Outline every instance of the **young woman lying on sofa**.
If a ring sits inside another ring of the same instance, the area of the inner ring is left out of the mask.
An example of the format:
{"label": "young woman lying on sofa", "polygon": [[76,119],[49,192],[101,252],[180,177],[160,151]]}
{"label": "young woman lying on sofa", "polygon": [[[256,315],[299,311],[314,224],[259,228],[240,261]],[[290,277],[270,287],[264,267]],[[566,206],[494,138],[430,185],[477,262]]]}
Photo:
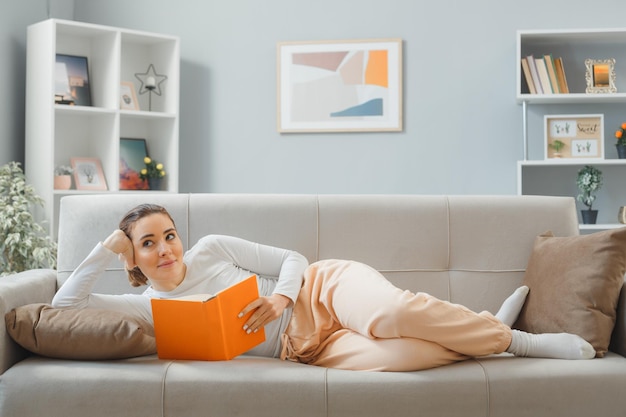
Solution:
{"label": "young woman lying on sofa", "polygon": [[[150,298],[170,298],[199,293],[214,293],[254,274],[258,276],[260,297],[243,309],[242,315],[254,311],[243,329],[253,333],[264,326],[267,340],[248,353],[340,369],[389,371],[414,371],[445,365],[472,357],[507,352],[520,356],[572,359],[589,359],[595,356],[594,347],[574,334],[533,334],[511,329],[525,301],[529,288],[521,286],[506,300],[495,316],[487,312],[476,313],[463,306],[440,300],[426,293],[412,293],[395,287],[375,270],[361,263],[342,260],[324,260],[311,264],[298,252],[266,246],[227,236],[207,236],[185,253],[173,220],[164,207],[146,204],[134,208],[120,221],[120,228],[98,244],[55,295],[52,305],[56,307],[113,309],[130,313],[152,322]],[[125,263],[132,286],[150,285],[143,294],[109,295],[91,293],[94,285],[111,260],[117,256]]]}

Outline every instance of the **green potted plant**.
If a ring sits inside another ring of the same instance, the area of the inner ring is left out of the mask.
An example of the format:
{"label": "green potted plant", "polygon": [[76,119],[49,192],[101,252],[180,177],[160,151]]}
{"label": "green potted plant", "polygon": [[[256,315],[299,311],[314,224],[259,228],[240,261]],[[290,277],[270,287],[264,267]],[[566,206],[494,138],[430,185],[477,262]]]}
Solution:
{"label": "green potted plant", "polygon": [[74,170],[70,166],[64,165],[60,165],[55,168],[54,173],[55,174],[54,181],[54,189],[66,190],[71,188],[71,176]]}
{"label": "green potted plant", "polygon": [[153,160],[149,157],[147,155],[144,159],[145,168],[140,171],[140,178],[143,180],[148,180],[149,188],[151,190],[161,190],[161,181],[164,177],[166,173],[165,172],[163,164]]}
{"label": "green potted plant", "polygon": [[0,237],[0,276],[7,275],[31,269],[44,268],[56,268],[57,245],[46,232],[42,226],[35,221],[31,211],[32,206],[37,205],[43,206],[43,200],[34,192],[34,188],[28,184],[19,163],[11,162],[0,167]]}
{"label": "green potted plant", "polygon": [[549,147],[555,151],[554,156],[556,158],[561,158],[561,150],[565,147],[565,143],[558,139],[555,140],[549,144]]}
{"label": "green potted plant", "polygon": [[587,165],[578,171],[577,180],[577,185],[580,192],[577,196],[577,200],[583,203],[588,208],[585,210],[581,210],[582,219],[584,224],[594,224],[596,223],[598,211],[592,209],[592,205],[596,197],[595,193],[601,188],[603,179],[602,172],[598,169],[589,165]]}
{"label": "green potted plant", "polygon": [[615,132],[615,136],[617,140],[616,147],[619,159],[626,159],[626,135],[625,137],[626,129],[626,123],[622,123],[621,127]]}

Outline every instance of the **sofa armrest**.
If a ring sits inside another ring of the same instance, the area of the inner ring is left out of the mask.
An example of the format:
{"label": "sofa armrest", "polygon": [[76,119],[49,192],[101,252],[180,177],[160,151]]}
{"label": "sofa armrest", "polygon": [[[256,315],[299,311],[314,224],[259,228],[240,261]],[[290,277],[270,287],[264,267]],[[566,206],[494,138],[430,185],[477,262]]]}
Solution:
{"label": "sofa armrest", "polygon": [[13,341],[7,332],[4,317],[8,312],[17,307],[24,305],[36,303],[50,303],[55,293],[57,284],[56,277],[56,271],[49,269],[35,269],[3,277],[0,277],[0,312],[2,315],[0,322],[0,374],[4,373],[10,367],[28,355],[28,353]]}
{"label": "sofa armrest", "polygon": [[610,350],[626,357],[626,277],[625,277],[618,303],[615,327],[611,339]]}

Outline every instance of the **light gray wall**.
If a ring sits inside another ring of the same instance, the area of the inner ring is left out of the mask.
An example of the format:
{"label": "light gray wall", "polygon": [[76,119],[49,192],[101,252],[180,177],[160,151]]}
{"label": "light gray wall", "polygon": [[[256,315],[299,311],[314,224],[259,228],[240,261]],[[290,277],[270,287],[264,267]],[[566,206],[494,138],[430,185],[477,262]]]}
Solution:
{"label": "light gray wall", "polygon": [[[512,2],[497,0],[452,1],[380,0],[320,0],[313,2],[294,0],[234,0],[230,1],[202,0],[79,0],[74,3],[75,20],[177,35],[181,37],[181,191],[230,192],[349,193],[511,194],[516,192],[516,161],[522,158],[521,107],[515,103],[516,29],[623,27],[626,5],[622,0],[565,0]],[[276,43],[282,41],[369,38],[398,37],[404,39],[404,129],[403,133],[282,134],[276,133]],[[0,82],[7,82],[3,73]]]}
{"label": "light gray wall", "polygon": [[2,103],[0,114],[0,166],[10,161],[24,162],[25,87],[26,71],[26,48],[27,26],[50,17],[73,19],[74,0],[0,0],[0,97]]}

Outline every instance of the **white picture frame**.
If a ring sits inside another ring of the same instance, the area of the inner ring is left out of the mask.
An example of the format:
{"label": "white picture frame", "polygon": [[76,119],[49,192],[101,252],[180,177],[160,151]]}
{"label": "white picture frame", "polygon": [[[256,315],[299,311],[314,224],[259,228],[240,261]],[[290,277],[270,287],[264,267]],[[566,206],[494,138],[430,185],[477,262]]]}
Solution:
{"label": "white picture frame", "polygon": [[[576,159],[582,159],[590,161],[595,161],[604,160],[605,156],[604,135],[604,114],[580,114],[576,115],[544,115],[544,159],[555,162]],[[558,152],[555,148],[555,144],[560,141],[563,146]]]}

